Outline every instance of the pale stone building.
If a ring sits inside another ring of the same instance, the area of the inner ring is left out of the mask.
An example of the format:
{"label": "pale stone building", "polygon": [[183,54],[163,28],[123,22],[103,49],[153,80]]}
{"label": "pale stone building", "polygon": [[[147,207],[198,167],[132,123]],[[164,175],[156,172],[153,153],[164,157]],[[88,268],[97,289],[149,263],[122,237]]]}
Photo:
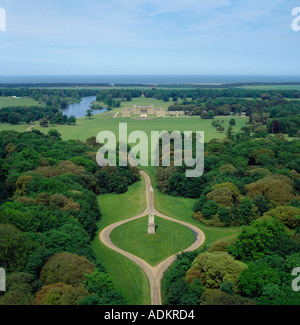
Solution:
{"label": "pale stone building", "polygon": [[167,111],[161,107],[157,109],[155,109],[153,105],[149,106],[140,106],[134,105],[132,109],[128,108],[124,108],[122,111],[122,118],[139,117],[143,118],[150,117],[154,117],[152,116],[159,117],[167,117],[165,116],[176,117],[183,116],[186,114],[182,111]]}

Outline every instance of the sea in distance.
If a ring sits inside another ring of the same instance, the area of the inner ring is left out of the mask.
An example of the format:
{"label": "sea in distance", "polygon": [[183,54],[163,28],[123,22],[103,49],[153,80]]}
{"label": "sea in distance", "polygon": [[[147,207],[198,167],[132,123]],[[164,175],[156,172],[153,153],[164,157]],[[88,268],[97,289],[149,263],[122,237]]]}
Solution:
{"label": "sea in distance", "polygon": [[97,83],[120,84],[148,84],[152,85],[159,84],[217,84],[240,83],[296,83],[300,82],[300,76],[258,75],[141,75],[135,74],[137,75],[74,75],[30,76],[0,76],[0,84],[9,83],[11,84],[16,83],[26,83],[30,84],[43,83],[66,83],[93,84]]}

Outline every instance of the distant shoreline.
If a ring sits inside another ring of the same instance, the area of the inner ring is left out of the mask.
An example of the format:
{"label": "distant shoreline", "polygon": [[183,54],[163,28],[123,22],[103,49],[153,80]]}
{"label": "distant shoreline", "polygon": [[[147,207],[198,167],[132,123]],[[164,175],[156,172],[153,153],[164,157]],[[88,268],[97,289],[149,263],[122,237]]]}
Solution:
{"label": "distant shoreline", "polygon": [[210,87],[225,87],[245,85],[300,85],[300,76],[282,75],[268,75],[182,75],[57,75],[49,76],[45,75],[33,76],[0,76],[0,87],[10,88],[23,86],[26,87],[86,87],[86,86],[103,87],[133,86],[135,87],[139,86],[143,87],[174,86]]}
{"label": "distant shoreline", "polygon": [[113,84],[107,83],[94,83],[90,82],[80,83],[71,83],[57,82],[41,83],[37,82],[27,83],[0,83],[0,89],[15,88],[79,88],[77,89],[84,88],[123,88],[135,87],[138,88],[196,88],[228,88],[245,87],[249,87],[253,86],[256,87],[263,86],[261,87],[270,86],[300,86],[300,81],[298,82],[249,82],[227,83],[117,83]]}

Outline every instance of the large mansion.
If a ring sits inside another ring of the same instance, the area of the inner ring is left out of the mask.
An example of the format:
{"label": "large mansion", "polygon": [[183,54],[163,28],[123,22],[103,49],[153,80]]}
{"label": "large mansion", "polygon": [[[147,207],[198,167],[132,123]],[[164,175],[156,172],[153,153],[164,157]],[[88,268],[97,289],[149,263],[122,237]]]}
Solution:
{"label": "large mansion", "polygon": [[166,111],[165,109],[161,108],[155,109],[153,105],[149,106],[140,106],[134,105],[132,109],[126,108],[123,109],[121,113],[122,113],[122,117],[129,117],[127,118],[134,117],[138,117],[142,118],[153,117],[153,116],[158,117],[175,116],[177,117],[185,114],[184,113],[183,111]]}

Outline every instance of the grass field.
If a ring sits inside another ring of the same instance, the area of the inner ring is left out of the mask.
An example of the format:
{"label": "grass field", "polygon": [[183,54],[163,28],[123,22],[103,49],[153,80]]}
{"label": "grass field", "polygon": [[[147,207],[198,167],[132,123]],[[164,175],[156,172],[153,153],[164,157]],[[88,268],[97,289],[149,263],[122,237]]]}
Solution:
{"label": "grass field", "polygon": [[185,249],[194,243],[195,237],[191,230],[179,224],[165,220],[156,216],[155,219],[156,231],[155,235],[148,235],[147,231],[148,227],[148,216],[142,218],[125,224],[115,229],[111,234],[111,239],[113,243],[124,250],[129,252],[141,258],[153,266],[155,266],[170,256],[175,254]]}
{"label": "grass field", "polygon": [[[215,128],[211,126],[212,120],[204,120],[199,117],[193,117],[149,119],[139,120],[124,118],[113,118],[110,116],[105,116],[98,114],[91,119],[85,118],[78,118],[75,126],[61,125],[63,126],[50,126],[49,128],[45,128],[38,126],[34,128],[46,133],[51,129],[56,129],[62,136],[64,140],[74,139],[78,139],[82,141],[86,141],[86,139],[93,136],[97,136],[98,133],[102,131],[112,131],[116,136],[118,141],[119,133],[119,123],[127,123],[128,129],[128,133],[135,131],[144,131],[150,141],[151,131],[201,131],[205,131],[205,142],[215,138],[224,139],[224,133],[218,133]],[[238,132],[248,122],[248,118],[235,117],[236,125],[233,131]],[[223,117],[219,119],[224,121],[224,127],[228,128],[231,117]],[[10,129],[14,129],[13,125]]]}
{"label": "grass field", "polygon": [[[205,131],[205,141],[209,141],[213,138],[224,138],[224,133],[218,133],[211,125],[212,120],[204,120],[199,117],[190,117],[150,119],[141,120],[124,118],[113,118],[114,112],[111,111],[104,114],[95,114],[93,118],[89,119],[85,117],[78,118],[75,126],[63,125],[57,125],[46,128],[38,126],[34,128],[46,133],[51,129],[56,129],[61,134],[64,140],[74,139],[84,141],[89,137],[96,136],[100,132],[105,130],[112,131],[118,138],[119,134],[119,123],[128,123],[128,132],[140,130],[146,132],[150,140],[151,131]],[[119,111],[126,106],[131,107],[134,105],[154,105],[156,108],[161,107],[167,109],[173,102],[165,102],[161,100],[142,98],[135,98],[130,102],[123,102],[122,107],[115,110]],[[26,131],[29,126],[25,124],[18,125],[0,124],[0,131],[5,130],[14,130],[20,132]],[[0,97],[0,108],[1,102],[7,100],[11,103],[18,101],[29,104],[38,103],[30,99],[23,98],[17,99]],[[236,120],[235,132],[239,131],[241,127],[245,126],[249,118],[234,117]],[[228,128],[231,117],[221,117],[220,120],[224,120],[224,127]]]}
{"label": "grass field", "polygon": [[29,125],[24,123],[17,125],[13,125],[6,123],[0,123],[0,131],[8,131],[12,130],[18,132],[24,132],[31,126]]}
{"label": "grass field", "polygon": [[135,263],[121,255],[111,250],[101,243],[98,237],[98,235],[102,229],[111,224],[131,217],[145,210],[146,206],[146,199],[144,178],[141,181],[136,183],[129,188],[128,192],[119,195],[115,194],[107,194],[99,196],[99,201],[102,217],[98,224],[99,231],[92,244],[97,260],[102,264],[110,275],[116,287],[126,299],[129,305],[146,305],[150,304],[150,291],[149,282],[145,274]]}
{"label": "grass field", "polygon": [[4,97],[0,97],[0,109],[4,107],[21,106],[39,106],[42,105],[38,102],[32,99],[28,98],[20,98]]}

